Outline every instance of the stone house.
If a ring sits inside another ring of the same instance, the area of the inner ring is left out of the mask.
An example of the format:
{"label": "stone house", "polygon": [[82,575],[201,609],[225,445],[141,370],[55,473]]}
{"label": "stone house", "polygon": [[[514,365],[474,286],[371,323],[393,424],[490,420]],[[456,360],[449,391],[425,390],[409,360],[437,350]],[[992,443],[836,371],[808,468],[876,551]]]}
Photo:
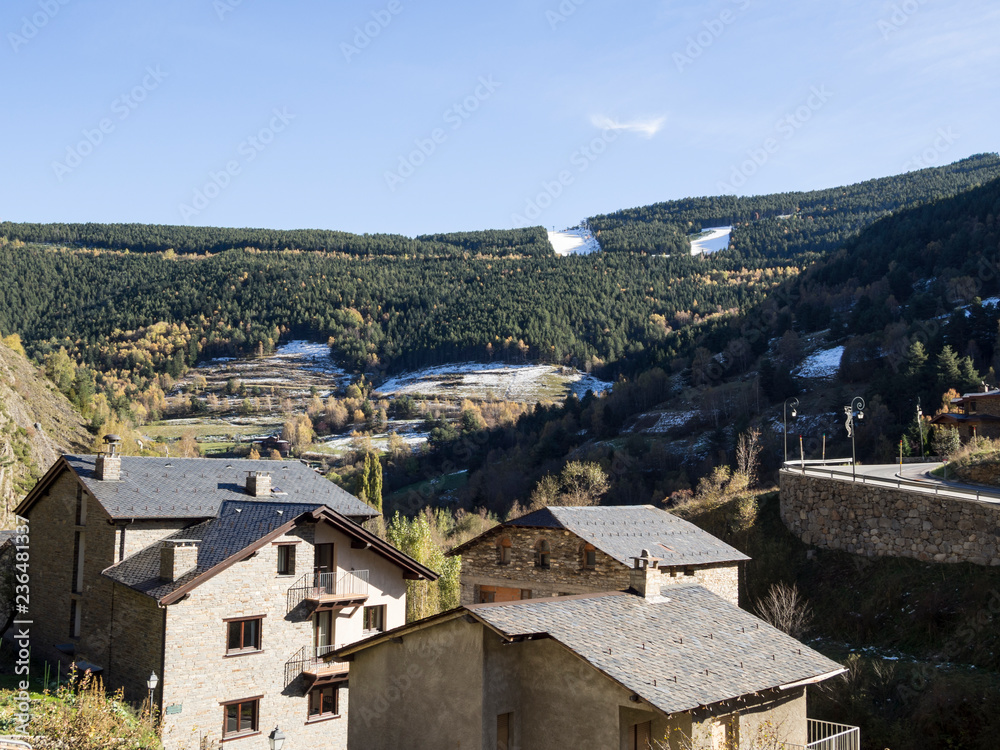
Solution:
{"label": "stone house", "polygon": [[461,601],[463,605],[627,589],[633,559],[647,551],[658,563],[656,569],[663,585],[697,583],[738,605],[740,566],[749,557],[685,520],[650,505],[637,506],[547,507],[504,523],[451,550],[448,555],[462,555]]}
{"label": "stone house", "polygon": [[374,750],[419,749],[548,750],[552,748],[619,748],[623,750],[730,750],[754,747],[859,749],[858,728],[808,720],[806,688],[847,670],[700,585],[663,584],[655,559],[639,558],[630,574],[631,590],[466,605],[340,649],[335,656],[349,661],[357,683],[351,693],[357,705],[349,720],[349,745]]}
{"label": "stone house", "polygon": [[954,411],[937,415],[931,420],[931,424],[957,428],[962,441],[967,442],[975,437],[992,438],[1000,438],[1000,390],[990,390],[989,386],[984,386],[984,390],[980,392],[967,393],[950,401]]}
{"label": "stone house", "polygon": [[122,457],[113,445],[100,456],[62,456],[16,509],[30,526],[31,640],[34,658],[61,661],[100,673],[108,687],[122,687],[129,701],[145,700],[150,672],[160,678],[153,697],[163,714],[162,737],[167,750],[198,750],[261,735],[237,746],[255,747],[267,741],[263,735],[278,725],[293,747],[346,748],[349,665],[321,659],[336,648],[405,623],[406,579],[434,579],[438,576],[359,525],[375,514],[371,508],[298,462]]}

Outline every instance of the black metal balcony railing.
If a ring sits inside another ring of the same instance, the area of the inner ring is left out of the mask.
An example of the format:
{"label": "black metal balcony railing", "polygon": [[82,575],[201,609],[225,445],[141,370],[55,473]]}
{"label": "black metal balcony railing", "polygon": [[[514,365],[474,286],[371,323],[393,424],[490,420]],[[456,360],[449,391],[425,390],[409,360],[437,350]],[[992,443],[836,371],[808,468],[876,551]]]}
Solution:
{"label": "black metal balcony railing", "polygon": [[329,659],[323,658],[337,649],[333,644],[311,647],[303,647],[285,663],[285,685],[289,684],[300,675],[315,679],[332,675],[345,674],[349,671],[349,663],[344,660]]}
{"label": "black metal balcony railing", "polygon": [[369,570],[354,570],[342,573],[330,572],[314,572],[303,575],[288,591],[288,612],[292,610],[302,602],[307,600],[319,603],[332,603],[343,602],[345,607],[350,604],[363,602],[368,597],[369,583]]}

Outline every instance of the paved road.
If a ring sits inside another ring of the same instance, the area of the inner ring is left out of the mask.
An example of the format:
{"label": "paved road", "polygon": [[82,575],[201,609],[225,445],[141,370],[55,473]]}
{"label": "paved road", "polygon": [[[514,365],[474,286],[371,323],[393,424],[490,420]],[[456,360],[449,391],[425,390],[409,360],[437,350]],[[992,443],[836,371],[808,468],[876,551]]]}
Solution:
{"label": "paved road", "polygon": [[[806,462],[806,475],[833,477],[839,479],[853,479],[859,482],[893,485],[919,492],[924,492],[1000,504],[1000,488],[944,480],[930,475],[930,471],[941,466],[939,462],[904,464],[900,473],[900,464],[866,465],[859,465],[852,470],[851,465],[822,465],[818,462],[812,463]],[[796,470],[796,464],[789,462],[789,469]]]}

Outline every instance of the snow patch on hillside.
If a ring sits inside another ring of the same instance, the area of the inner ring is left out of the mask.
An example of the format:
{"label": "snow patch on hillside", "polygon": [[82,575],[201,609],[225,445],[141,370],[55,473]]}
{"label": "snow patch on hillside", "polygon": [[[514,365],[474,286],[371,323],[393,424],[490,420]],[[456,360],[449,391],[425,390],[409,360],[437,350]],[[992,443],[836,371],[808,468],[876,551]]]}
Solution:
{"label": "snow patch on hillside", "polygon": [[839,346],[831,349],[816,352],[805,359],[800,366],[796,374],[800,377],[809,378],[831,378],[837,375],[844,350],[844,346]]}
{"label": "snow patch on hillside", "polygon": [[547,231],[549,241],[557,255],[562,256],[588,254],[601,251],[599,243],[588,228],[581,226],[559,232]]}
{"label": "snow patch on hillside", "polygon": [[582,398],[589,389],[597,395],[611,389],[613,384],[577,370],[550,365],[513,365],[502,363],[461,363],[428,368],[395,376],[376,388],[376,393],[385,396],[419,395],[458,398],[490,398],[503,400],[533,402],[544,400],[554,401],[563,400],[570,391]]}
{"label": "snow patch on hillside", "polygon": [[690,236],[691,248],[691,255],[707,254],[724,250],[728,248],[730,243],[730,238],[733,226],[726,226],[724,227],[706,228],[700,233]]}

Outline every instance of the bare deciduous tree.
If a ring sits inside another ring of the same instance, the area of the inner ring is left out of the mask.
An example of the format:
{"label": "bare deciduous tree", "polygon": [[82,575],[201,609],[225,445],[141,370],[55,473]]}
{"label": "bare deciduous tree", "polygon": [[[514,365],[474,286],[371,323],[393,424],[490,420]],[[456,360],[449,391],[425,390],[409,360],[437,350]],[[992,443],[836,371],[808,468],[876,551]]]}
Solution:
{"label": "bare deciduous tree", "polygon": [[762,448],[760,440],[761,433],[758,428],[752,428],[739,435],[736,454],[737,464],[737,472],[745,476],[749,488],[756,483],[759,458]]}
{"label": "bare deciduous tree", "polygon": [[776,628],[796,638],[800,637],[810,625],[812,620],[812,610],[800,593],[796,585],[789,585],[783,582],[771,585],[767,595],[756,603],[757,615]]}

